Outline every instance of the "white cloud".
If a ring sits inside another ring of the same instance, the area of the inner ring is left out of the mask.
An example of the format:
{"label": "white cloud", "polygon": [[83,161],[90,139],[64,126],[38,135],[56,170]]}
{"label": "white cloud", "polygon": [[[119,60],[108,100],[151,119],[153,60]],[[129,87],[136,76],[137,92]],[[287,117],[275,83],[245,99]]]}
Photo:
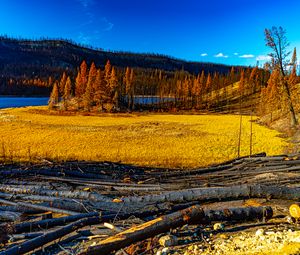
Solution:
{"label": "white cloud", "polygon": [[79,32],[78,36],[77,37],[80,43],[84,45],[89,45],[91,42],[91,38],[92,40],[91,36],[89,36],[83,33],[84,32]]}
{"label": "white cloud", "polygon": [[202,53],[201,56],[202,57],[208,56],[208,54],[206,53]]}
{"label": "white cloud", "polygon": [[94,0],[76,0],[85,8],[86,8],[93,3]]}
{"label": "white cloud", "polygon": [[104,24],[103,32],[104,31],[108,31],[112,30],[112,29],[114,25],[114,24],[108,21],[107,18],[103,17],[102,20]]}
{"label": "white cloud", "polygon": [[271,60],[271,57],[267,55],[260,55],[256,57],[256,60],[259,61],[267,61]]}
{"label": "white cloud", "polygon": [[235,56],[239,55],[239,53],[234,53]]}
{"label": "white cloud", "polygon": [[245,54],[238,57],[242,58],[254,58],[254,55],[252,54]]}
{"label": "white cloud", "polygon": [[214,56],[214,57],[219,58],[228,58],[228,55],[224,55],[223,53],[219,53],[215,55]]}

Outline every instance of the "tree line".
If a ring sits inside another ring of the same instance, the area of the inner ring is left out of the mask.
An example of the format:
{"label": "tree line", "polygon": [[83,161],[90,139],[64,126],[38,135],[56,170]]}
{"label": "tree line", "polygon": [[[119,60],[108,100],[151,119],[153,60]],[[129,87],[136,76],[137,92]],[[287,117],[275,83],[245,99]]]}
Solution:
{"label": "tree line", "polygon": [[[118,68],[111,65],[110,61],[107,62],[103,69],[97,68],[93,61],[89,67],[84,60],[79,67],[75,78],[68,76],[64,73],[60,79],[54,82],[53,89],[49,101],[49,107],[53,109],[91,111],[128,111],[144,109],[169,111],[178,109],[189,110],[193,109],[198,110],[224,110],[229,105],[231,100],[241,95],[245,97],[250,94],[260,92],[261,87],[265,86],[269,73],[264,70],[257,67],[244,69],[239,67],[233,68],[226,74],[216,72],[212,73],[205,73],[203,69],[198,75],[194,75],[182,70],[174,72],[169,72],[157,69],[147,69],[149,70],[128,67],[124,69]],[[240,81],[238,90],[234,89],[235,83]],[[143,99],[147,99],[148,103],[143,102]]]}

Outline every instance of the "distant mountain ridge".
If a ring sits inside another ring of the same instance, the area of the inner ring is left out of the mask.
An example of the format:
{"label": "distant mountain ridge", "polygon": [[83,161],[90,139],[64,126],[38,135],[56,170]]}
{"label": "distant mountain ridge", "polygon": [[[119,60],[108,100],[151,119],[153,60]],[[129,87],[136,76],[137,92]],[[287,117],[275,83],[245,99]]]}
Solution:
{"label": "distant mountain ridge", "polygon": [[54,40],[46,39],[36,40],[14,39],[4,37],[0,37],[0,75],[5,76],[19,77],[24,75],[33,77],[38,76],[42,78],[51,75],[56,76],[66,70],[70,72],[74,72],[84,59],[89,63],[94,62],[98,66],[104,66],[108,58],[114,66],[121,68],[130,67],[148,69],[160,69],[168,71],[184,70],[192,74],[198,74],[203,70],[207,73],[219,72],[224,74],[230,72],[231,66],[221,64],[198,62],[193,62],[182,60],[167,56],[155,54],[147,54],[124,52],[116,52],[92,49],[79,45],[67,40]]}

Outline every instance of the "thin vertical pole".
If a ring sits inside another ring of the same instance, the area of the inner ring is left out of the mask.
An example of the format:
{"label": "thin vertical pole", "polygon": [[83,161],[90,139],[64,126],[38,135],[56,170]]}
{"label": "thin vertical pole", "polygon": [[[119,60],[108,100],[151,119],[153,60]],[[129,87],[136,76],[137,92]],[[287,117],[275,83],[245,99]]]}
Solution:
{"label": "thin vertical pole", "polygon": [[250,126],[250,157],[252,154],[252,148],[253,134],[253,111],[251,111]]}

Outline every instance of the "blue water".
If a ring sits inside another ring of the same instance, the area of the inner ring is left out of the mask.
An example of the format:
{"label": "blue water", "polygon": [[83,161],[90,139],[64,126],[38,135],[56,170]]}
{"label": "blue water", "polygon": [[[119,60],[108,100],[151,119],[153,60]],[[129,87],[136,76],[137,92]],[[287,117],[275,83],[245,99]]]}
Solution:
{"label": "blue water", "polygon": [[147,105],[148,104],[157,104],[163,102],[170,102],[175,101],[175,98],[173,97],[164,97],[163,100],[159,97],[157,96],[135,96],[134,99],[134,103],[137,104]]}
{"label": "blue water", "polygon": [[49,97],[7,97],[3,96],[2,98],[0,95],[0,109],[3,108],[21,107],[30,106],[38,106],[47,105]]}

